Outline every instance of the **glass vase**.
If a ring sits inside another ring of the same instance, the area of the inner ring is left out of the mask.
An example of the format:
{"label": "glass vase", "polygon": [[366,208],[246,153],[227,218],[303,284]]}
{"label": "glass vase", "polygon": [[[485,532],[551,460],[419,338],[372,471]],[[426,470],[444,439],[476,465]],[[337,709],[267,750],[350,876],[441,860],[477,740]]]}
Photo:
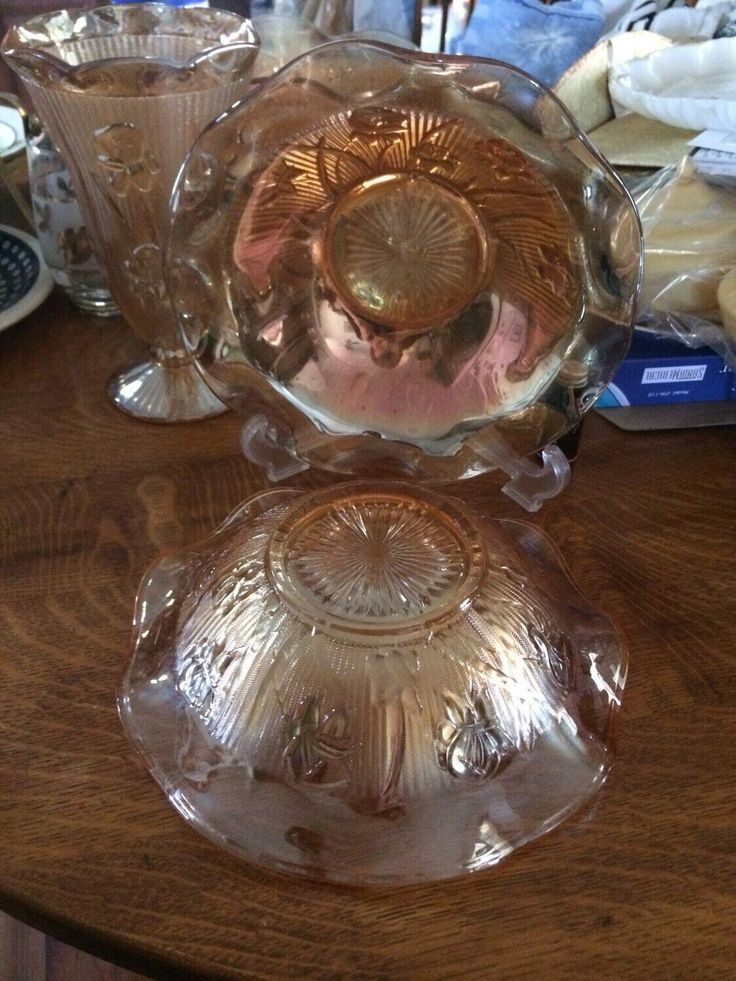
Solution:
{"label": "glass vase", "polygon": [[187,151],[204,127],[246,92],[259,43],[248,21],[227,11],[179,8],[156,3],[98,7],[90,12],[63,10],[36,17],[11,30],[3,41],[2,54],[27,85],[39,115],[68,163],[94,250],[104,263],[113,295],[123,315],[150,347],[150,359],[114,376],[108,389],[116,406],[142,419],[165,422],[202,418],[224,411],[225,407],[200,379],[193,362],[198,354],[184,350],[162,276],[162,250],[170,191]]}

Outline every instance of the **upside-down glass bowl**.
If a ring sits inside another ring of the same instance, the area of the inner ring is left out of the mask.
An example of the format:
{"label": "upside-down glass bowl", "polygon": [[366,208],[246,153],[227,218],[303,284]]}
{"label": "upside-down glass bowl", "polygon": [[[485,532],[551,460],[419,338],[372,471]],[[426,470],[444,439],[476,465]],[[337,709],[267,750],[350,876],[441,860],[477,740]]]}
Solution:
{"label": "upside-down glass bowl", "polygon": [[135,650],[121,691],[121,714],[127,730],[177,811],[209,838],[243,857],[277,870],[354,883],[400,883],[444,878],[492,866],[518,846],[555,826],[597,791],[612,763],[612,727],[626,675],[626,654],[612,626],[577,593],[548,539],[531,526],[471,512],[460,502],[402,482],[365,482],[308,494],[289,489],[269,490],[244,504],[208,543],[156,566],[145,579],[137,605]]}
{"label": "upside-down glass bowl", "polygon": [[[288,65],[251,98],[216,121],[197,142],[178,180],[167,253],[168,282],[186,341],[218,397],[250,414],[263,413],[278,448],[302,462],[373,478],[320,491],[269,490],[246,502],[210,540],[153,568],[140,590],[133,656],[119,698],[124,724],[173,805],[196,827],[229,850],[271,868],[352,883],[395,883],[439,879],[492,866],[518,846],[552,828],[596,792],[611,766],[613,724],[626,674],[626,653],[612,625],[577,592],[546,536],[525,524],[495,519],[425,487],[428,480],[458,478],[489,469],[507,454],[535,451],[577,419],[606,382],[628,346],[640,275],[640,230],[630,197],[551,94],[508,65],[421,56],[371,41],[326,44]],[[376,479],[379,460],[414,482]]]}

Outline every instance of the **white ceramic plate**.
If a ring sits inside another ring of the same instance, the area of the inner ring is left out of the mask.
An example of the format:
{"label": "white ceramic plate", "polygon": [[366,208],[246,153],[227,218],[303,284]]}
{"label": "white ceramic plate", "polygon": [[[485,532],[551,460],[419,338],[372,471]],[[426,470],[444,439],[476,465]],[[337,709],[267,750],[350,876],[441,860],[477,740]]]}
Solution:
{"label": "white ceramic plate", "polygon": [[54,284],[51,274],[45,264],[37,240],[23,231],[0,224],[0,331],[14,324],[35,310],[48,296]]}
{"label": "white ceramic plate", "polygon": [[4,159],[10,158],[24,148],[25,140],[22,120],[18,110],[9,106],[0,106],[0,156]]}

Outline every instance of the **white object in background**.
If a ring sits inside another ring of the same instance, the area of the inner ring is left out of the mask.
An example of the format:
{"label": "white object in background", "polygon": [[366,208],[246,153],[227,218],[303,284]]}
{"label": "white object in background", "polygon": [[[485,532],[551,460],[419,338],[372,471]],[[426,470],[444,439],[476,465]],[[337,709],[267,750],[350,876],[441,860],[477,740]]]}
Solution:
{"label": "white object in background", "polygon": [[23,123],[20,113],[13,107],[0,105],[0,157],[7,159],[13,156],[25,148],[25,140]]}
{"label": "white object in background", "polygon": [[732,132],[715,130],[706,130],[694,137],[689,141],[689,145],[696,147],[719,151],[723,151],[729,153],[736,153],[736,132]]}
{"label": "white object in background", "polygon": [[608,78],[612,67],[648,55],[652,52],[672,45],[672,41],[649,31],[639,30],[617,34],[600,42],[566,71],[553,87],[553,91],[574,115],[582,128],[588,133],[615,117],[608,89]]}
{"label": "white object in background", "polygon": [[[699,0],[697,7],[684,4],[678,0],[625,0],[618,19],[614,20],[607,16],[605,29],[609,38],[626,32],[648,30],[675,40],[692,41],[731,36],[730,24],[736,14],[736,0]],[[604,0],[604,9],[608,9]]]}
{"label": "white object in background", "polygon": [[734,0],[709,4],[700,1],[697,7],[679,6],[664,10],[657,14],[652,21],[650,29],[675,40],[708,40],[719,34],[719,29],[732,18],[736,7]]}
{"label": "white object in background", "polygon": [[0,153],[7,150],[12,146],[16,139],[16,135],[14,130],[11,126],[4,122],[0,121]]}
{"label": "white object in background", "polygon": [[612,66],[609,78],[609,91],[618,116],[620,107],[675,126],[692,129],[736,130],[736,38],[722,38],[698,43],[675,44],[644,57]]}

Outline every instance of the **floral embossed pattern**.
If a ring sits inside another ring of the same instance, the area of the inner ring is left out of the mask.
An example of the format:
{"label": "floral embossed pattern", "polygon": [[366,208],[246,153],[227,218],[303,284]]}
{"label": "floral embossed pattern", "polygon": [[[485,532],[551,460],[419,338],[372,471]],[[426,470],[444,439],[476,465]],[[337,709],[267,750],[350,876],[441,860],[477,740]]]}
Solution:
{"label": "floral embossed pattern", "polygon": [[501,294],[532,317],[526,347],[515,370],[530,374],[541,356],[576,322],[580,303],[580,272],[573,223],[552,183],[523,152],[499,137],[492,138],[471,121],[429,112],[388,108],[356,109],[334,116],[286,150],[259,178],[243,214],[234,246],[235,265],[256,282],[272,282],[284,266],[293,268],[292,256],[308,230],[321,228],[326,210],[335,213],[328,224],[324,249],[328,277],[347,308],[391,326],[394,331],[439,326],[468,306],[483,285]]}
{"label": "floral embossed pattern", "polygon": [[446,718],[439,724],[437,732],[437,756],[440,766],[457,779],[475,779],[492,777],[497,771],[502,759],[502,740],[489,703],[480,692],[472,691],[466,701],[451,693],[444,696]]}
{"label": "floral embossed pattern", "polygon": [[[240,855],[281,870],[352,882],[403,882],[441,878],[492,866],[515,848],[549,829],[596,792],[612,763],[612,720],[620,702],[627,658],[611,625],[576,592],[547,541],[531,526],[492,520],[425,489],[389,482],[343,484],[309,493],[273,489],[249,501],[196,553],[154,569],[140,592],[136,647],[120,699],[123,720],[173,804],[201,831]],[[374,573],[387,565],[393,533],[399,546],[391,560],[394,579]],[[428,576],[430,554],[436,559],[434,576]]]}
{"label": "floral embossed pattern", "polygon": [[130,194],[140,193],[145,194],[153,190],[156,178],[160,171],[160,166],[153,153],[146,148],[143,136],[132,123],[119,123],[102,128],[95,133],[95,141],[97,149],[97,160],[113,193],[119,197],[126,197]]}
{"label": "floral embossed pattern", "polygon": [[167,298],[166,289],[163,281],[161,263],[161,251],[159,247],[151,243],[145,243],[134,248],[129,259],[124,261],[123,268],[127,276],[131,290],[135,292],[142,303],[149,302],[164,304]]}
{"label": "floral embossed pattern", "polygon": [[[342,712],[334,710],[326,714],[322,714],[320,699],[312,697],[301,705],[296,715],[287,722],[287,743],[284,753],[284,761],[291,779],[302,783],[326,785],[334,784],[345,777],[341,762],[348,752],[349,746],[346,720]],[[335,769],[339,773],[336,780]]]}

